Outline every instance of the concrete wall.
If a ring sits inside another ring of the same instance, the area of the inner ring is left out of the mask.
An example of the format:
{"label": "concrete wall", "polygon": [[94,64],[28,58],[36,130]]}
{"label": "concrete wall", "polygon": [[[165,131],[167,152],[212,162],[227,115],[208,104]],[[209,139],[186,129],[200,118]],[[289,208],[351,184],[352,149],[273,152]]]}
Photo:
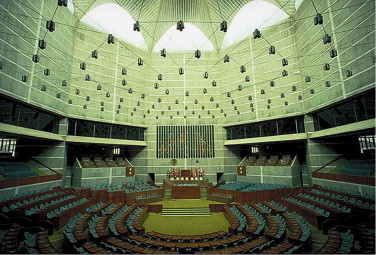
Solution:
{"label": "concrete wall", "polygon": [[96,185],[110,185],[108,184],[120,185],[124,182],[131,182],[135,181],[135,177],[126,177],[126,171],[125,167],[118,167],[96,168],[81,168],[77,160],[72,167],[73,181],[73,186],[78,187],[82,187]]}
{"label": "concrete wall", "polygon": [[[293,17],[293,30],[295,35],[300,71],[300,78],[303,88],[304,109],[308,111],[321,108],[337,101],[374,87],[375,77],[373,60],[375,43],[374,32],[374,20],[375,4],[371,1],[324,0],[325,1],[314,2],[315,8],[310,1],[304,1],[299,8]],[[313,18],[316,14],[316,10],[323,15],[323,25],[313,26]],[[322,38],[324,37],[325,32],[332,36],[332,44],[323,44]],[[331,58],[329,53],[331,49],[336,49],[338,53],[337,57]],[[353,76],[347,78],[345,74],[346,70],[352,70]],[[330,63],[330,70],[324,71],[323,67],[325,63]],[[308,84],[304,80],[306,76],[310,76],[312,81]],[[331,87],[324,86],[326,81],[331,81]],[[310,89],[314,89],[315,93],[310,95]]]}
{"label": "concrete wall", "polygon": [[[6,0],[1,2],[1,7],[3,15],[3,25],[0,29],[1,33],[8,36],[2,38],[2,46],[0,52],[0,57],[3,64],[0,91],[2,93],[40,107],[51,110],[58,113],[65,113],[65,109],[68,91],[61,84],[63,80],[69,81],[71,77],[72,54],[74,47],[74,35],[76,20],[67,8],[56,8],[57,5],[56,1],[50,1],[42,0],[15,2],[10,0]],[[53,19],[56,23],[56,30],[53,32],[46,32],[46,18],[51,18],[57,9]],[[47,44],[46,49],[38,49],[38,41],[43,37]],[[32,58],[33,54],[38,54],[40,58],[39,63],[33,63]],[[44,69],[50,69],[50,76],[45,76],[43,72]],[[28,76],[28,82],[21,82],[22,75]],[[46,92],[41,91],[41,85],[46,85]],[[63,96],[59,99],[56,97],[57,92]]]}
{"label": "concrete wall", "polygon": [[[156,125],[187,125],[210,124],[215,125],[215,145],[216,157],[212,159],[201,159],[201,167],[206,168],[206,177],[215,182],[217,172],[224,172],[224,179],[230,181],[236,180],[236,167],[241,159],[241,150],[222,146],[227,137],[222,125],[247,123],[308,113],[372,88],[375,80],[374,67],[374,5],[372,1],[323,0],[315,2],[318,12],[323,12],[324,26],[314,26],[313,21],[316,11],[311,1],[305,0],[292,17],[270,28],[261,31],[263,38],[255,39],[251,36],[241,42],[222,50],[211,52],[203,52],[200,60],[192,57],[193,52],[170,53],[170,57],[164,58],[158,54],[147,52],[118,40],[113,44],[107,44],[107,35],[77,21],[67,8],[56,7],[56,1],[41,0],[16,2],[5,0],[0,4],[4,14],[4,23],[0,30],[4,37],[0,56],[3,66],[0,83],[0,92],[11,97],[65,116],[112,123],[147,126],[146,137],[147,149],[128,148],[131,155],[130,160],[136,168],[136,179],[148,180],[148,173],[156,173],[156,183],[161,183],[169,164],[169,159],[156,159]],[[309,171],[338,155],[329,144],[308,140],[307,145],[307,164],[302,168],[304,184],[311,184]],[[66,152],[64,143],[58,143],[47,149],[42,149],[38,157],[65,175],[63,183],[71,183],[70,170],[64,164]],[[52,17],[55,10],[56,31],[46,33],[45,18]],[[189,168],[193,166],[194,159],[178,159],[178,168]],[[37,41],[44,36],[48,46],[44,51],[37,48]],[[332,45],[323,45],[324,30],[332,36]],[[266,170],[271,182],[275,182],[273,175],[278,176],[279,172]],[[330,58],[329,51],[332,47],[338,51],[337,58]],[[31,56],[37,53],[40,57],[40,63],[31,62]],[[271,43],[278,52],[273,55],[267,54]],[[98,50],[99,59],[90,58],[92,50]],[[282,67],[282,57],[290,61],[288,66]],[[328,71],[322,70],[325,63],[329,63],[332,68]],[[42,71],[48,67],[52,74],[46,77]],[[346,77],[345,70],[353,70],[353,77]],[[222,57],[229,54],[230,62],[225,64]],[[144,65],[137,66],[137,58],[144,59]],[[21,75],[28,75],[28,82],[21,82]],[[304,78],[309,75],[312,79],[312,83],[305,83]],[[86,71],[79,68],[81,61],[86,63]],[[246,67],[246,73],[240,73],[240,64]],[[205,71],[209,71],[209,79],[202,78]],[[47,87],[46,93],[39,90],[43,84]],[[282,70],[288,70],[288,76],[282,77]],[[184,75],[179,75],[178,68],[184,68]],[[68,87],[60,86],[63,80],[67,81]],[[123,68],[127,68],[127,75],[120,74]],[[85,75],[91,75],[91,81],[85,81]],[[250,82],[243,81],[246,75],[250,76]],[[158,73],[163,75],[162,81],[157,80]],[[324,86],[326,81],[331,81],[331,87]],[[154,88],[155,81],[159,83],[159,89]],[[216,81],[217,87],[212,87],[212,81]],[[127,85],[122,85],[123,78],[127,81]],[[275,81],[275,87],[270,86],[271,81]],[[61,93],[61,98],[56,98],[57,93]],[[292,185],[299,185],[297,179]],[[231,96],[227,98],[227,92],[231,92]],[[244,88],[239,92],[238,85]],[[311,89],[315,90],[314,94],[309,93]],[[96,90],[99,84],[102,90]],[[165,94],[167,88],[170,94]],[[145,99],[140,98],[145,93]]]}
{"label": "concrete wall", "polygon": [[297,187],[302,185],[301,180],[301,166],[296,157],[291,166],[246,166],[246,176],[238,175],[237,177],[237,181],[253,182],[258,183],[269,183],[287,185],[293,187]]}
{"label": "concrete wall", "polygon": [[359,193],[360,195],[372,198],[376,197],[375,196],[375,187],[364,185],[349,183],[345,182],[341,182],[329,180],[314,178],[313,179],[312,178],[313,184],[320,185],[324,187],[333,188],[338,188],[346,192],[351,193],[351,192],[355,193]]}

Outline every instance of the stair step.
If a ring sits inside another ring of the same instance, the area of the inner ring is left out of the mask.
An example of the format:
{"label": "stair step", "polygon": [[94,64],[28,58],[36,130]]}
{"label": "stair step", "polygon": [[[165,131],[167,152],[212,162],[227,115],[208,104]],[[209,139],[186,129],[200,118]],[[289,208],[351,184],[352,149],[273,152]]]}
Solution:
{"label": "stair step", "polygon": [[196,208],[163,208],[161,215],[164,216],[210,216],[211,214],[210,209],[206,207],[200,207]]}

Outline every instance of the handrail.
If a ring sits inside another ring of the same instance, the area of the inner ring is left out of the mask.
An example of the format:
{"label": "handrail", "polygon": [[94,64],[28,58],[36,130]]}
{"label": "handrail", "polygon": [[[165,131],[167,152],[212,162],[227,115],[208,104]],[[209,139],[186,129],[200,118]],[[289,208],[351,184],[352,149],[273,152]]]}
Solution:
{"label": "handrail", "polygon": [[331,161],[327,163],[315,170],[312,172],[316,172],[331,164],[336,161],[343,157],[344,157],[344,155],[340,155],[340,156]]}
{"label": "handrail", "polygon": [[56,174],[60,174],[60,173],[48,166],[42,162],[34,158],[31,158],[31,159],[45,167],[52,171]]}

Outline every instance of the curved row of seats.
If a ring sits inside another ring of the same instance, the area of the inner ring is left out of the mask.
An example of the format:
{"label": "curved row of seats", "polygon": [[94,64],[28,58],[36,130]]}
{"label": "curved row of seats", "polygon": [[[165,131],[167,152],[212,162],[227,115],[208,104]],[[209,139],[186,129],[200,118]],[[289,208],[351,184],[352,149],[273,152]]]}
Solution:
{"label": "curved row of seats", "polygon": [[[286,208],[293,212],[292,208],[302,208],[295,204],[296,207],[290,207],[287,203],[294,204],[287,198],[282,198],[275,201],[264,202],[256,204],[232,205],[227,205],[227,213],[236,218],[239,224],[232,235],[227,232],[221,237],[216,239],[191,241],[185,240],[181,237],[172,237],[168,240],[154,238],[150,233],[144,234],[140,230],[143,217],[148,214],[146,206],[125,206],[121,204],[97,203],[91,199],[80,208],[82,213],[75,216],[68,223],[64,236],[70,252],[80,253],[103,252],[101,253],[116,252],[151,253],[189,252],[194,251],[200,253],[221,253],[262,252],[269,253],[275,248],[287,253],[299,252],[310,238],[310,227],[307,223],[309,218],[303,213],[304,219],[299,211],[290,213],[286,212]],[[110,240],[117,240],[111,236],[123,239],[117,248]],[[346,251],[349,246],[349,241],[339,246],[338,250]],[[295,245],[283,244],[287,228],[290,232],[287,241]],[[42,253],[47,251],[40,248],[29,247],[28,252],[36,251]],[[289,197],[296,199],[309,199],[292,193]],[[238,230],[240,222],[239,217],[245,220],[245,226]],[[320,199],[316,201],[311,201],[318,204],[322,203]],[[261,236],[266,228],[266,235]],[[76,201],[83,198],[78,196]],[[114,229],[120,234],[117,236]],[[89,231],[91,227],[95,232]],[[357,236],[352,236],[354,241]],[[61,213],[66,214],[67,210]],[[112,226],[115,221],[115,228]],[[338,208],[334,205],[333,209]],[[311,199],[312,194],[309,193]]]}
{"label": "curved row of seats", "polygon": [[289,214],[287,213],[283,214],[284,219],[285,218],[290,230],[290,234],[288,238],[290,241],[294,242],[298,241],[304,243],[310,239],[311,235],[311,227],[305,220],[302,216],[293,211],[293,212]]}
{"label": "curved row of seats", "polygon": [[71,202],[60,207],[61,208],[56,208],[55,210],[51,210],[51,211],[47,213],[47,218],[50,219],[51,219],[56,216],[74,208],[81,205],[82,204],[88,201],[88,199],[84,197],[76,201]]}
{"label": "curved row of seats", "polygon": [[120,233],[119,233],[117,228],[116,227],[116,223],[120,216],[124,214],[130,207],[125,205],[125,206],[122,207],[113,214],[111,216],[108,222],[108,228],[109,230],[112,234],[113,235],[117,237],[120,237]]}
{"label": "curved row of seats", "polygon": [[291,254],[296,253],[301,254],[302,252],[302,244],[298,245],[296,245],[293,243],[288,242],[284,242],[282,243],[281,243],[276,246],[270,248],[260,253],[265,254]]}
{"label": "curved row of seats", "polygon": [[53,189],[49,187],[46,188],[38,189],[26,192],[19,193],[15,195],[7,196],[0,197],[0,203],[5,203],[5,205],[8,203],[15,203],[21,199],[21,198],[27,200],[34,197],[34,196],[38,194],[42,195],[46,193],[48,193]]}
{"label": "curved row of seats", "polygon": [[330,216],[330,212],[328,211],[326,211],[320,207],[316,206],[311,203],[304,201],[302,201],[302,198],[298,199],[290,196],[286,199],[305,208],[308,210],[312,210],[311,211],[327,218]]}
{"label": "curved row of seats", "polygon": [[19,240],[18,239],[19,233],[21,230],[21,226],[15,223],[11,223],[11,224],[0,225],[0,252],[1,254],[8,253],[17,253],[18,244]]}
{"label": "curved row of seats", "polygon": [[2,208],[2,212],[6,213],[10,211],[11,210],[19,209],[23,209],[28,206],[33,206],[38,205],[39,200],[41,204],[43,200],[51,199],[55,197],[64,193],[64,192],[56,189],[53,193],[52,189],[41,189],[36,192],[32,192],[27,194],[25,193],[15,196],[11,196],[4,198],[3,197],[0,203],[0,204]]}
{"label": "curved row of seats", "polygon": [[339,192],[333,192],[325,191],[314,188],[310,190],[310,192],[315,193],[319,195],[324,196],[338,200],[347,204],[353,205],[364,208],[364,209],[375,210],[375,205],[374,203],[370,203],[366,200],[364,200],[364,198],[356,196],[346,195],[339,194]]}
{"label": "curved row of seats", "polygon": [[269,230],[268,231],[265,235],[268,239],[274,239],[279,240],[283,239],[284,236],[286,232],[286,223],[283,217],[279,214],[274,214],[276,215],[267,215],[266,218],[267,225]]}
{"label": "curved row of seats", "polygon": [[256,224],[252,225],[257,227],[256,228],[251,225],[250,226],[247,230],[247,232],[251,233],[254,236],[260,236],[263,234],[265,227],[266,223],[265,220],[259,212],[254,208],[247,204],[243,204],[245,205],[241,205],[249,214],[253,216],[254,220],[248,216],[251,223],[254,222],[258,224]]}
{"label": "curved row of seats", "polygon": [[310,200],[312,200],[319,203],[324,204],[335,209],[338,209],[345,213],[351,213],[351,208],[350,208],[345,205],[341,206],[338,202],[329,201],[329,200],[308,194],[303,193],[299,193],[298,196],[300,196]]}
{"label": "curved row of seats", "polygon": [[286,185],[277,184],[265,183],[260,183],[240,182],[230,182],[219,186],[218,189],[230,190],[239,191],[257,191],[264,190],[279,189],[289,187]]}
{"label": "curved row of seats", "polygon": [[56,205],[65,204],[62,202],[64,202],[71,199],[76,197],[75,195],[71,194],[65,194],[59,198],[54,199],[48,202],[42,203],[40,203],[40,204],[30,208],[31,209],[25,210],[25,215],[30,216],[39,212],[44,211],[50,207],[55,207]]}
{"label": "curved row of seats", "polygon": [[267,206],[272,209],[273,212],[274,210],[274,213],[282,213],[286,212],[287,208],[284,206],[272,200],[271,201],[265,202],[263,203]]}
{"label": "curved row of seats", "polygon": [[35,234],[33,234],[26,231],[24,233],[25,238],[24,245],[24,249],[28,252],[26,253],[35,254],[41,253],[44,254],[54,254],[58,253],[54,247],[52,245],[48,239],[48,231],[46,230],[41,229]]}
{"label": "curved row of seats", "polygon": [[354,244],[354,235],[350,233],[350,229],[349,229],[345,232],[340,232],[337,228],[333,228],[328,230],[328,239],[326,243],[323,246],[317,253],[322,254],[344,253],[347,254],[352,252]]}

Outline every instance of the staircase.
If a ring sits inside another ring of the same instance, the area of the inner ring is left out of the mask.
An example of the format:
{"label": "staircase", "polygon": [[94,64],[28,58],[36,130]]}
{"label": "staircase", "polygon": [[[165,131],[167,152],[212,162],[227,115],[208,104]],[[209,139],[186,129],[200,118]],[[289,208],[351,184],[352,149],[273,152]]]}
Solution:
{"label": "staircase", "polygon": [[210,209],[207,207],[199,207],[197,208],[163,208],[161,215],[164,216],[211,216]]}
{"label": "staircase", "polygon": [[171,189],[166,189],[165,187],[164,192],[164,199],[168,199],[168,200],[172,199],[172,193]]}
{"label": "staircase", "polygon": [[207,199],[207,189],[205,188],[200,188],[200,198],[203,199]]}

